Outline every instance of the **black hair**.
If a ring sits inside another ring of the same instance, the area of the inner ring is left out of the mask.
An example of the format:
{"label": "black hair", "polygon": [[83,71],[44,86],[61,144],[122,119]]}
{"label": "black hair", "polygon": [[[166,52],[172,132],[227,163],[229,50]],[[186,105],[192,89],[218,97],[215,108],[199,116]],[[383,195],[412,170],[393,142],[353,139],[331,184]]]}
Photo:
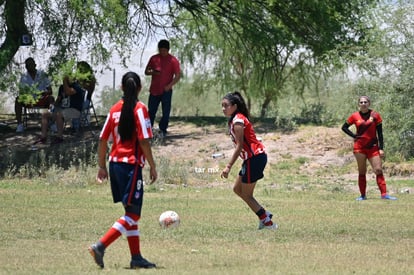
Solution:
{"label": "black hair", "polygon": [[122,78],[122,88],[124,93],[123,100],[123,104],[121,112],[120,119],[118,127],[118,132],[121,138],[121,142],[132,139],[134,135],[135,127],[135,118],[134,111],[136,104],[138,100],[138,93],[141,87],[141,81],[139,76],[134,72],[127,72]]}
{"label": "black hair", "polygon": [[[94,75],[93,69],[89,63],[85,61],[79,61],[77,64],[77,70],[79,74],[79,75],[76,76],[79,78],[78,81],[82,87],[86,90],[87,94],[87,100],[91,101],[92,95],[94,91],[96,79]],[[93,82],[93,86],[91,86],[92,84]]]}
{"label": "black hair", "polygon": [[159,41],[158,46],[159,49],[162,48],[168,49],[169,51],[170,47],[170,44],[168,40],[163,39]]}
{"label": "black hair", "polygon": [[250,120],[250,114],[244,99],[241,94],[237,91],[234,91],[236,92],[226,94],[223,98],[223,99],[227,99],[232,105],[236,104],[237,106],[237,108],[233,115],[232,115],[230,119],[231,121],[234,116],[234,115],[238,113],[242,113],[246,118]]}
{"label": "black hair", "polygon": [[35,61],[32,57],[29,57],[25,60],[25,64],[29,63],[27,62],[31,62],[35,63]]}
{"label": "black hair", "polygon": [[82,73],[89,73],[93,74],[93,70],[89,63],[88,63],[85,61],[79,61],[77,64],[77,66],[78,70]]}

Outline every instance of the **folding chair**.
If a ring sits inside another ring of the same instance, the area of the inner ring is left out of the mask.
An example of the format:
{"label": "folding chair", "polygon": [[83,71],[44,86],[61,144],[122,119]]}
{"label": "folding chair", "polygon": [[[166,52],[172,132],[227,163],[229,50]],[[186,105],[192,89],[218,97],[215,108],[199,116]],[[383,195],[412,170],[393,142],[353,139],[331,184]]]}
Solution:
{"label": "folding chair", "polygon": [[[83,88],[85,92],[85,97],[80,115],[79,119],[77,119],[77,123],[78,129],[81,128],[89,127],[91,130],[91,115],[93,115],[95,119],[96,125],[97,126],[99,126],[99,122],[96,113],[92,100],[92,96],[95,89],[95,87],[94,82],[92,86],[88,85],[84,87]],[[91,109],[92,111],[94,113],[91,113]],[[72,122],[73,124],[73,119]]]}
{"label": "folding chair", "polygon": [[86,127],[86,126],[90,127],[91,125],[91,116],[93,116],[95,120],[96,125],[99,126],[99,123],[94,106],[92,100],[93,99],[86,99],[84,103],[84,106],[81,113],[80,118],[80,126],[82,127]]}

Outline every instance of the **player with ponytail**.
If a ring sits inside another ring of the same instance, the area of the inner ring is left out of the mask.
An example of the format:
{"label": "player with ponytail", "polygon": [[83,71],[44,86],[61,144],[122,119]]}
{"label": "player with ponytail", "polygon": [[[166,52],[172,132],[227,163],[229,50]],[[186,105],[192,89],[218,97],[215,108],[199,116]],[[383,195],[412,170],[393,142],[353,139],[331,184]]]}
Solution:
{"label": "player with ponytail", "polygon": [[121,139],[121,141],[130,140],[132,137],[134,128],[130,126],[135,124],[134,111],[135,107],[137,103],[138,95],[138,90],[137,83],[140,83],[139,79],[134,78],[138,76],[134,74],[125,74],[122,83],[124,83],[123,86],[124,91],[123,102],[119,124],[118,129]]}
{"label": "player with ponytail", "polygon": [[259,229],[277,229],[277,224],[272,221],[272,214],[259,204],[253,195],[257,180],[263,178],[263,172],[267,162],[267,156],[264,145],[256,138],[256,134],[250,121],[250,113],[242,96],[238,91],[224,96],[222,100],[222,109],[225,116],[229,118],[228,125],[231,138],[235,145],[235,149],[231,158],[226,166],[221,173],[221,177],[227,178],[232,167],[239,157],[244,160],[241,169],[233,187],[233,191],[246,203],[259,219]]}
{"label": "player with ponytail", "polygon": [[[142,172],[146,160],[150,167],[150,184],[157,179],[157,174],[149,140],[152,138],[151,123],[146,106],[137,98],[141,88],[141,80],[135,72],[128,72],[123,76],[122,81],[123,98],[113,105],[110,110],[100,135],[98,154],[99,169],[96,179],[101,182],[110,176],[111,190],[114,203],[121,202],[125,210],[125,214],[117,220],[98,242],[89,247],[89,251],[98,265],[102,268],[104,267],[103,256],[109,245],[124,234],[128,241],[131,257],[130,265],[131,269],[140,268],[152,268],[156,266],[141,256],[138,223],[141,216],[144,188]],[[109,174],[106,167],[106,157],[109,140],[112,144],[109,155]]]}

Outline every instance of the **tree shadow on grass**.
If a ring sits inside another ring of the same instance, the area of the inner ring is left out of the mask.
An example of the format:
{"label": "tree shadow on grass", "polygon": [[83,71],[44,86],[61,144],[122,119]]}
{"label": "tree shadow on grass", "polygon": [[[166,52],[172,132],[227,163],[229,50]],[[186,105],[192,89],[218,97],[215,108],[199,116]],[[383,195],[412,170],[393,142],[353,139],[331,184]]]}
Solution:
{"label": "tree shadow on grass", "polygon": [[[0,177],[9,176],[20,176],[29,177],[44,174],[49,168],[54,167],[63,169],[67,169],[74,166],[95,165],[99,135],[105,116],[99,116],[99,125],[93,125],[90,127],[85,127],[80,134],[73,134],[69,131],[65,129],[64,136],[64,143],[55,145],[50,144],[51,136],[47,144],[33,146],[34,141],[40,136],[40,128],[39,121],[30,121],[28,127],[24,133],[18,134],[15,132],[16,126],[14,115],[0,115],[0,157],[2,160],[0,164]],[[170,121],[187,124],[191,124],[203,130],[186,132],[175,131],[162,140],[156,140],[153,144],[154,146],[173,145],[182,146],[185,141],[190,139],[195,140],[200,140],[204,139],[208,141],[208,134],[214,132],[227,132],[227,118],[223,117],[193,116],[195,117],[171,117]],[[253,117],[252,122],[258,134],[275,131],[274,119],[270,118],[258,119]]]}
{"label": "tree shadow on grass", "polygon": [[86,126],[78,132],[73,132],[69,129],[65,129],[63,137],[65,142],[58,144],[51,144],[54,135],[50,136],[46,144],[34,144],[40,135],[40,128],[39,121],[29,121],[27,127],[23,133],[16,133],[16,124],[13,115],[6,116],[2,115],[0,118],[0,139],[1,143],[0,148],[0,178],[7,176],[20,176],[27,177],[43,175],[46,171],[52,167],[63,169],[67,169],[70,167],[88,165],[96,162],[96,156],[98,141],[98,137],[101,126],[97,125]]}

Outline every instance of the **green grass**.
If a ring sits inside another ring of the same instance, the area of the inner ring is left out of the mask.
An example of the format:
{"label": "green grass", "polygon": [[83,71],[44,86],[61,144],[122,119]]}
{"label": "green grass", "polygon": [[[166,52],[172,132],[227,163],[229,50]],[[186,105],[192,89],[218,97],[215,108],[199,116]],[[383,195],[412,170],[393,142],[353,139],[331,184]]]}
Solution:
{"label": "green grass", "polygon": [[[214,187],[202,186],[153,185],[146,188],[142,218],[140,222],[141,248],[144,256],[158,265],[159,269],[137,271],[147,274],[413,274],[414,222],[412,194],[398,194],[399,201],[381,201],[375,186],[370,185],[369,201],[355,202],[356,193],[344,190],[335,190],[337,183],[327,180],[322,187],[315,182],[301,183],[309,188],[287,188],[285,183],[281,186],[259,181],[255,194],[258,200],[275,214],[274,220],[281,226],[278,231],[257,230],[257,217],[232,193],[231,184]],[[105,257],[106,268],[102,271],[96,266],[87,251],[87,247],[104,233],[123,212],[121,205],[112,203],[109,184],[98,185],[85,176],[84,184],[74,184],[64,176],[53,181],[40,178],[29,180],[0,180],[1,214],[0,237],[0,274],[118,274],[132,274],[128,268],[130,258],[127,242],[124,236],[107,249]],[[159,213],[169,209],[175,210],[181,217],[181,224],[177,229],[163,230],[158,226]],[[389,188],[414,187],[412,181],[388,181]],[[90,169],[87,174],[94,174],[96,169]]]}

